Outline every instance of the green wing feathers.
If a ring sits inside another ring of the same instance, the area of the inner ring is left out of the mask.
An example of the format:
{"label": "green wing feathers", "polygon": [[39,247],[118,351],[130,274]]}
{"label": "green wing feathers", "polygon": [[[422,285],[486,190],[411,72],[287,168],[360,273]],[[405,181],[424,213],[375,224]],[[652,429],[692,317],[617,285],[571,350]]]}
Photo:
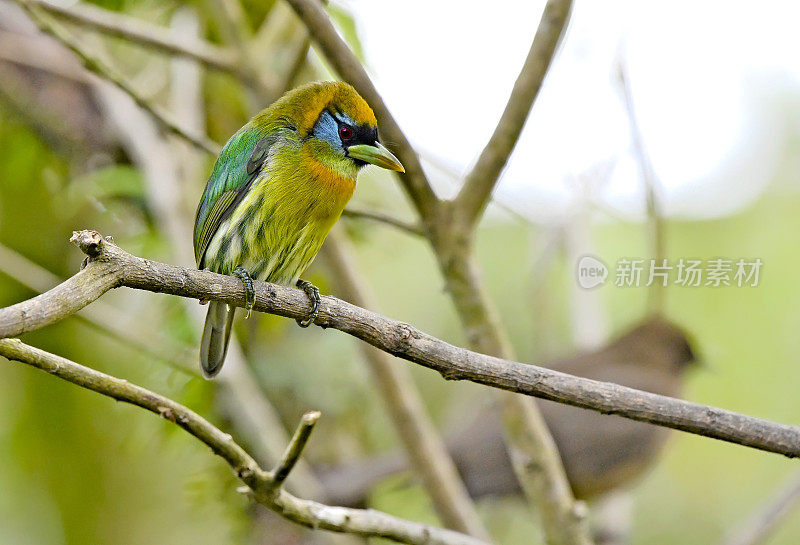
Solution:
{"label": "green wing feathers", "polygon": [[270,147],[278,137],[269,137],[252,123],[248,123],[227,142],[216,162],[197,210],[194,231],[194,246],[195,256],[198,267],[203,268],[204,254],[218,228],[249,190],[251,182],[255,179],[268,156]]}

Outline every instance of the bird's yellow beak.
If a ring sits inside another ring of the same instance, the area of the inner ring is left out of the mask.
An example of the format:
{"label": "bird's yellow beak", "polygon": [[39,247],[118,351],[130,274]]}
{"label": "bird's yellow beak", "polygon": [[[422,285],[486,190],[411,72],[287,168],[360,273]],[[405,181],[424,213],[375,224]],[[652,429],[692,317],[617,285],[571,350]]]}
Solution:
{"label": "bird's yellow beak", "polygon": [[360,144],[351,146],[347,149],[347,154],[351,157],[386,169],[403,173],[405,172],[403,165],[400,162],[389,150],[380,143],[376,141],[375,145]]}

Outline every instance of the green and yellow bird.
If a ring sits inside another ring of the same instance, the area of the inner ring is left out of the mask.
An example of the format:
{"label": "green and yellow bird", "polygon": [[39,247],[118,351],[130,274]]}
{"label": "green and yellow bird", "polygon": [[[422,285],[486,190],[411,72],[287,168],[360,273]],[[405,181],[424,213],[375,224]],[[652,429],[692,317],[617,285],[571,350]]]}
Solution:
{"label": "green and yellow bird", "polygon": [[[256,115],[227,142],[216,162],[197,210],[194,233],[194,249],[198,268],[238,276],[245,284],[248,315],[254,303],[253,279],[298,286],[307,293],[312,302],[312,313],[299,325],[306,327],[314,320],[319,302],[319,292],[313,285],[299,278],[312,261],[354,192],[358,172],[368,163],[399,172],[405,172],[398,159],[379,142],[376,116],[363,98],[349,84],[338,82],[318,82],[296,88]],[[220,371],[226,355],[235,308],[224,303],[210,301],[199,352],[201,367],[206,377],[212,377]]]}

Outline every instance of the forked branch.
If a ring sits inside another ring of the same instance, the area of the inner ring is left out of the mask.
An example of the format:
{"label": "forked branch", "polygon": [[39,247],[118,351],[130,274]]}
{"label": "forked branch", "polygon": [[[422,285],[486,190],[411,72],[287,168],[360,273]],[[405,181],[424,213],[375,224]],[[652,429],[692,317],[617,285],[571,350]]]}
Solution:
{"label": "forked branch", "polygon": [[287,451],[273,471],[264,471],[250,455],[228,435],[188,408],[170,399],[124,380],[108,375],[39,349],[27,345],[16,339],[0,339],[0,356],[32,366],[79,386],[147,410],[179,426],[198,439],[229,464],[239,479],[248,487],[256,501],[290,520],[307,527],[372,537],[383,537],[399,542],[417,545],[487,545],[483,541],[451,531],[397,518],[378,511],[335,507],[299,498],[285,491],[281,486],[303,450],[314,424],[319,416],[318,412],[306,413]]}

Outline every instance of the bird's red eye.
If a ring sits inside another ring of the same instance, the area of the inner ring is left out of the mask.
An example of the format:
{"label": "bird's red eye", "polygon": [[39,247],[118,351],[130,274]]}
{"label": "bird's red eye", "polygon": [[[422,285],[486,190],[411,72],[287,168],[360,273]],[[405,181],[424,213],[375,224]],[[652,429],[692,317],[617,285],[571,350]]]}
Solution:
{"label": "bird's red eye", "polygon": [[353,132],[352,128],[346,125],[341,125],[339,129],[340,136],[342,140],[348,140],[352,138],[353,134]]}

